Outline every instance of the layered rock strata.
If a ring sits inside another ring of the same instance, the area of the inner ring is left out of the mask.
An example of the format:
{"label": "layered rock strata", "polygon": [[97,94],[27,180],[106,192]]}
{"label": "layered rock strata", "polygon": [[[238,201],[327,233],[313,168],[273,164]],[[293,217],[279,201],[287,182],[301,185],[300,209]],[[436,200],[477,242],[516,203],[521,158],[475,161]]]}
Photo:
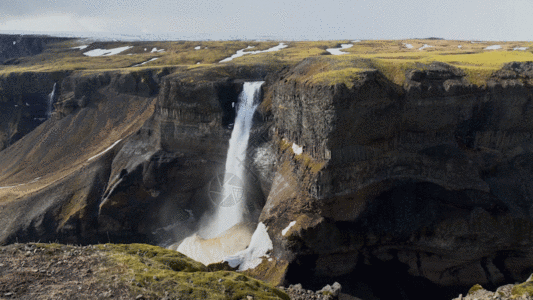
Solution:
{"label": "layered rock strata", "polygon": [[470,286],[476,283],[494,285],[507,281],[524,280],[532,271],[532,260],[531,180],[532,86],[531,63],[513,63],[496,72],[484,88],[469,84],[462,71],[441,63],[434,63],[421,70],[408,70],[404,87],[395,86],[378,72],[368,71],[349,89],[344,85],[323,86],[290,79],[310,62],[304,62],[282,75],[273,87],[272,106],[275,130],[272,141],[277,147],[278,158],[274,181],[260,219],[267,225],[274,242],[274,253],[280,259],[292,262],[287,275],[290,281],[291,272],[311,274],[309,279],[353,274],[361,266],[389,262],[405,268],[410,275],[426,279],[439,286]]}

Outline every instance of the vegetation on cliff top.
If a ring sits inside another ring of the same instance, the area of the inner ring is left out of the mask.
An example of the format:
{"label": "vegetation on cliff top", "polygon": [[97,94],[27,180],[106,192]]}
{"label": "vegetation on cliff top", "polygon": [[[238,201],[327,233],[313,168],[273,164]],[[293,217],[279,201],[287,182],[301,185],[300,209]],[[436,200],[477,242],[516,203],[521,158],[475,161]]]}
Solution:
{"label": "vegetation on cliff top", "polygon": [[[286,66],[294,65],[309,57],[329,58],[324,60],[318,60],[315,66],[299,80],[311,83],[352,85],[355,80],[359,79],[359,74],[370,69],[377,69],[393,82],[401,85],[405,80],[405,70],[436,61],[448,63],[464,70],[471,83],[483,85],[493,72],[499,69],[506,63],[516,61],[533,61],[533,42],[497,42],[475,43],[468,41],[429,40],[337,41],[284,41],[289,46],[279,51],[267,52],[239,57],[227,62],[219,62],[243,49],[247,52],[268,49],[280,43],[276,41],[261,42],[253,41],[213,41],[139,42],[96,42],[81,50],[73,48],[84,41],[70,40],[51,45],[41,54],[35,56],[13,59],[5,65],[0,65],[0,75],[15,72],[44,72],[74,70],[136,70],[144,68],[163,68],[174,67],[174,72],[189,73],[194,76],[205,73],[224,76],[228,68],[238,68],[255,66],[272,70],[278,70]],[[133,46],[119,54],[110,56],[92,57],[84,56],[85,52],[96,49],[108,49],[127,46]],[[341,50],[347,54],[337,56],[331,55],[325,50],[349,43],[354,47]],[[486,48],[492,45],[500,45],[499,49]]]}

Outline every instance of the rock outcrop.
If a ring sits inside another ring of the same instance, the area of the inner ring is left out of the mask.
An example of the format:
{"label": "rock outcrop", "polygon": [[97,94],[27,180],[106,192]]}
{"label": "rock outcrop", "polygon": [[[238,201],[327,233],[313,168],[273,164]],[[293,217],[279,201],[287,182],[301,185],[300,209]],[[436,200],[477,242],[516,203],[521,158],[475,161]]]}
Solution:
{"label": "rock outcrop", "polygon": [[466,81],[462,72],[444,64],[434,63],[421,70],[408,71],[406,84],[401,90],[376,72],[365,72],[351,90],[342,85],[326,86],[312,85],[288,79],[292,74],[288,70],[273,87],[272,103],[278,159],[274,182],[259,220],[267,225],[274,244],[274,252],[278,259],[292,262],[287,275],[289,282],[297,274],[310,274],[309,282],[322,277],[348,276],[363,266],[383,264],[405,269],[410,275],[427,280],[437,286],[470,286],[477,283],[491,285],[527,278],[532,270],[532,248],[531,179],[532,85],[529,63],[507,65],[493,76],[485,87],[472,86]]}

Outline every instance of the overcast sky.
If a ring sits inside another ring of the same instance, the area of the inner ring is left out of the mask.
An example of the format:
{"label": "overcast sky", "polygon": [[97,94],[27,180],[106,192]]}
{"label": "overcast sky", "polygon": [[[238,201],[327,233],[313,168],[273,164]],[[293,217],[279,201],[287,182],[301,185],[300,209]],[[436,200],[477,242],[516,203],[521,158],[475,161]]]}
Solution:
{"label": "overcast sky", "polygon": [[264,38],[289,39],[394,39],[436,37],[471,40],[531,41],[533,32],[533,0],[427,0],[421,1],[351,0],[247,0],[197,0],[193,1],[175,0],[0,0],[0,33],[19,31],[38,32],[93,32],[138,35],[171,36],[175,38],[191,38],[250,39]]}

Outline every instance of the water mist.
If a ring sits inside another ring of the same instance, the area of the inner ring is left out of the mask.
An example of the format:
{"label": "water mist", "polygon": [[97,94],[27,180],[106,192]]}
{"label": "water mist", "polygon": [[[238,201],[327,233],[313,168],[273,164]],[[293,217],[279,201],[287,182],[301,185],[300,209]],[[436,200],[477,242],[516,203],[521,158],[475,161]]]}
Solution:
{"label": "water mist", "polygon": [[[244,82],[243,90],[239,97],[239,103],[232,133],[230,139],[224,175],[219,177],[220,192],[211,195],[216,205],[216,212],[208,218],[204,218],[199,231],[194,235],[184,240],[179,246],[177,250],[203,263],[210,263],[222,260],[225,256],[230,255],[245,248],[251,238],[251,233],[241,224],[244,220],[245,200],[244,186],[245,162],[250,131],[254,113],[259,103],[260,87],[265,82]],[[243,239],[248,241],[242,244]]]}

